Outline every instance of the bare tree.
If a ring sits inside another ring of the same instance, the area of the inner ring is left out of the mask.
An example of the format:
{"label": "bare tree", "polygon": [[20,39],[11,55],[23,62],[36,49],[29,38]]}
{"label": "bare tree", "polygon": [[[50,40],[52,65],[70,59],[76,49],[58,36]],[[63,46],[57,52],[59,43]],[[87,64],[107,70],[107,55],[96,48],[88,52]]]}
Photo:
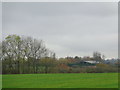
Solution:
{"label": "bare tree", "polygon": [[100,61],[102,60],[101,53],[96,51],[96,52],[93,53],[93,59],[96,61],[102,62]]}
{"label": "bare tree", "polygon": [[8,67],[9,69],[8,71],[12,72],[12,69],[14,73],[27,73],[25,72],[29,73],[33,72],[34,73],[38,73],[39,65],[40,67],[40,62],[41,58],[49,57],[53,57],[49,54],[51,54],[51,51],[46,48],[44,42],[41,40],[34,39],[30,37],[22,37],[15,35],[11,35],[7,36],[5,40],[4,39],[2,47],[3,57],[3,62],[4,66],[3,66],[6,70],[6,72]]}

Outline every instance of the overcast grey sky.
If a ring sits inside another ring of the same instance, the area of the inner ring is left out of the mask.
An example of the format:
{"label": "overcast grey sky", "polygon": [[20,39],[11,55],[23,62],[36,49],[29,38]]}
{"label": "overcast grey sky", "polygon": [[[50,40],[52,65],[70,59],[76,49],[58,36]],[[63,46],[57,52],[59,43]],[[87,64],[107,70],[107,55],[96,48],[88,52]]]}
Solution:
{"label": "overcast grey sky", "polygon": [[77,56],[75,55],[82,56],[91,56],[94,51],[98,51],[105,55],[105,56],[110,58],[115,57],[117,58],[118,54],[118,16],[118,6],[117,8],[118,3],[108,3],[110,2],[104,3],[87,2],[71,3],[70,2],[64,3],[66,2],[60,3],[52,3],[54,2],[48,3],[39,2],[35,3],[31,2],[23,3],[22,2],[18,3],[6,3],[4,2],[2,7],[3,9],[3,32],[2,34],[4,39],[8,34],[13,34],[29,36],[39,39],[41,39],[46,42],[45,43],[48,48],[56,53],[57,57],[72,56]]}
{"label": "overcast grey sky", "polygon": [[0,41],[2,41],[2,36],[1,38],[2,34],[2,3],[0,1]]}

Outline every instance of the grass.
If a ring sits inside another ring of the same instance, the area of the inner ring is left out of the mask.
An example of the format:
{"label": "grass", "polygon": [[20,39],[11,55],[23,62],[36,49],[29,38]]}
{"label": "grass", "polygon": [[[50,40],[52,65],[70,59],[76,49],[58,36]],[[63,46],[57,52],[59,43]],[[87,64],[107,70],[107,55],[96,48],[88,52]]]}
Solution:
{"label": "grass", "polygon": [[1,87],[6,88],[118,88],[118,74],[116,73],[73,73],[71,74],[23,74],[7,75],[2,75],[2,80],[3,78],[2,84],[3,86]]}

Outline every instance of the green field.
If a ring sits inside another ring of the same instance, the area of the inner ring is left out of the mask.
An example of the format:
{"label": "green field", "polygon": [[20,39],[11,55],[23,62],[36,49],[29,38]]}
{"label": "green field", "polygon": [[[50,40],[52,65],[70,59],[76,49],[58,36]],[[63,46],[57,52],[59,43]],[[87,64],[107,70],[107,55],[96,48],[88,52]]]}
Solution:
{"label": "green field", "polygon": [[3,80],[2,82],[3,88],[118,88],[118,74],[116,73],[76,73],[74,74],[22,74],[8,75],[4,75],[2,76]]}

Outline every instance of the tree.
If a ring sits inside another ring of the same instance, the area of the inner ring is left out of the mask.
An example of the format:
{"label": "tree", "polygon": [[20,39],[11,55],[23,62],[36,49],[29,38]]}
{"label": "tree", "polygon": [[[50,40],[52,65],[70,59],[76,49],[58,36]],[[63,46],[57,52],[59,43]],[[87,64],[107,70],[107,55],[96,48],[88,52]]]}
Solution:
{"label": "tree", "polygon": [[102,55],[102,59],[105,60],[105,55]]}
{"label": "tree", "polygon": [[97,61],[101,62],[102,58],[101,57],[101,53],[99,52],[94,52],[93,54],[93,58],[96,62]]}
{"label": "tree", "polygon": [[11,71],[15,68],[13,67],[15,63],[17,65],[16,69],[17,67],[17,73],[20,73],[20,62],[21,48],[21,38],[19,36],[15,35],[10,35],[5,38],[5,41],[2,42],[2,49],[3,55],[3,59],[7,61],[5,62],[9,63],[7,65],[10,71]]}
{"label": "tree", "polygon": [[54,59],[47,57],[44,58],[40,60],[40,64],[43,68],[44,67],[45,74],[46,73],[48,73],[50,68],[53,67],[57,66],[56,65],[56,61]]}
{"label": "tree", "polygon": [[2,74],[2,43],[0,41],[0,74]]}
{"label": "tree", "polygon": [[78,60],[81,59],[77,56],[75,56],[74,59]]}
{"label": "tree", "polygon": [[5,38],[5,39],[2,43],[2,53],[3,51],[2,55],[3,61],[2,59],[3,67],[3,73],[9,73],[7,72],[12,73],[38,73],[39,69],[40,62],[39,62],[42,58],[49,57],[54,57],[55,59],[55,53],[54,53],[47,49],[43,41],[42,40],[38,40],[30,37],[21,37],[17,35],[10,35]]}

